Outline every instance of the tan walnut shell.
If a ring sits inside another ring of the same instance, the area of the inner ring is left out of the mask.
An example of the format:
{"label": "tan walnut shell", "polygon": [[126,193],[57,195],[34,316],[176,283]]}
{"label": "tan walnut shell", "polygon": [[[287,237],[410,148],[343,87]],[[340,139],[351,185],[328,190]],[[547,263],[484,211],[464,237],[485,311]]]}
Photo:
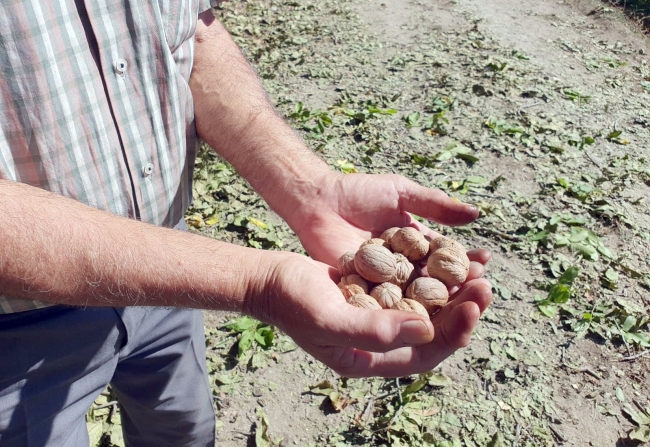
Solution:
{"label": "tan walnut shell", "polygon": [[388,281],[398,286],[404,291],[414,279],[421,275],[420,269],[415,267],[404,255],[397,253],[394,254],[396,261],[396,274]]}
{"label": "tan walnut shell", "polygon": [[462,244],[452,239],[443,237],[439,237],[430,241],[430,251],[427,263],[427,270],[430,277],[435,278],[441,281],[448,287],[452,287],[462,284],[466,279],[469,272],[470,262],[465,249]]}
{"label": "tan walnut shell", "polygon": [[368,294],[369,288],[368,283],[360,276],[356,274],[346,276],[342,277],[338,285],[339,288],[345,297],[347,299],[356,294]]}
{"label": "tan walnut shell", "polygon": [[414,228],[410,227],[405,227],[400,229],[392,236],[390,244],[393,251],[397,253],[400,253],[407,257],[409,261],[417,261],[425,257],[429,251],[429,243],[421,232]]}
{"label": "tan walnut shell", "polygon": [[386,248],[390,249],[390,245],[386,243],[387,242],[380,238],[374,238],[367,240],[360,245],[360,249],[361,248],[367,245],[376,245],[383,246]]}
{"label": "tan walnut shell", "polygon": [[383,283],[375,287],[371,290],[370,294],[379,304],[383,309],[388,309],[392,307],[396,302],[402,300],[402,289],[398,286],[394,284],[387,282],[389,283]]}
{"label": "tan walnut shell", "polygon": [[422,277],[423,278],[418,278],[411,283],[406,292],[407,297],[416,301],[422,305],[427,311],[430,314],[438,310],[447,304],[449,298],[449,294],[446,286],[440,281],[434,278],[430,278]]}
{"label": "tan walnut shell", "polygon": [[414,300],[405,298],[392,305],[391,309],[417,313],[427,318],[429,318],[428,312],[426,310],[421,304]]}
{"label": "tan walnut shell", "polygon": [[356,294],[351,297],[348,301],[348,303],[356,307],[369,309],[374,310],[381,310],[382,308],[376,300],[370,296],[365,294]]}
{"label": "tan walnut shell", "polygon": [[354,263],[357,273],[370,282],[381,283],[389,281],[394,275],[396,271],[396,260],[393,254],[385,247],[378,245],[371,244],[363,247],[358,250],[354,259]]}
{"label": "tan walnut shell", "polygon": [[354,261],[355,251],[348,251],[339,258],[337,265],[338,270],[341,275],[344,276],[352,275],[357,273],[354,266]]}
{"label": "tan walnut shell", "polygon": [[380,238],[387,242],[386,243],[390,244],[393,236],[400,228],[398,227],[393,227],[384,231],[380,236]]}

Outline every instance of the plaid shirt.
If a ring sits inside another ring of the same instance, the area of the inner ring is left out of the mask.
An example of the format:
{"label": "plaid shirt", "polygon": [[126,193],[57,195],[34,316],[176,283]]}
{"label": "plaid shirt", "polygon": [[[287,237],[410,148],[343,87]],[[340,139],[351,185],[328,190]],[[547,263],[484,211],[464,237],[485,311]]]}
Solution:
{"label": "plaid shirt", "polygon": [[[172,226],[180,220],[189,204],[196,143],[192,98],[188,85],[193,59],[193,39],[199,11],[209,8],[199,4],[200,0],[56,0],[46,1],[11,0],[0,3],[0,177],[42,188],[112,213],[159,225]],[[0,314],[24,311],[44,307],[49,304],[0,296]]]}

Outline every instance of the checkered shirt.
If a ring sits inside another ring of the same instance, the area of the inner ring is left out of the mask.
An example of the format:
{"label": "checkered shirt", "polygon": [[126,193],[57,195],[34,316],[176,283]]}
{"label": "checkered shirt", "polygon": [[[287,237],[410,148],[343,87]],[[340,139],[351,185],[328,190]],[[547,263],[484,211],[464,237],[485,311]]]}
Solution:
{"label": "checkered shirt", "polygon": [[[196,143],[192,97],[188,85],[193,59],[193,40],[198,13],[210,7],[201,0],[52,0],[48,1],[2,0],[0,6],[0,177],[42,188],[109,212],[158,225],[172,226],[180,220],[189,204]],[[0,296],[0,314],[18,312],[45,307],[49,304]]]}

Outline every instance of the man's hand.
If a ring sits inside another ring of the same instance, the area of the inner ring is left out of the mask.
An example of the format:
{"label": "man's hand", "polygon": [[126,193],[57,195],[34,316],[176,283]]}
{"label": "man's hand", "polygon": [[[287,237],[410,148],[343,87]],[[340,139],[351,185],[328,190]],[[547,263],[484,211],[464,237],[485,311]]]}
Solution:
{"label": "man's hand", "polygon": [[[332,174],[322,177],[320,189],[311,197],[306,197],[303,204],[284,217],[297,234],[306,250],[313,258],[334,266],[339,257],[348,250],[356,250],[363,241],[381,234],[386,228],[410,226],[417,228],[430,238],[441,236],[413,219],[412,213],[444,225],[464,225],[478,218],[478,210],[474,207],[454,201],[442,191],[426,188],[398,175]],[[484,265],[491,259],[488,250],[475,249],[467,252],[472,262],[468,281],[481,277],[484,272]]]}
{"label": "man's hand", "polygon": [[491,302],[491,286],[486,280],[478,279],[467,282],[452,296],[452,301],[429,321],[418,314],[392,310],[377,311],[353,307],[347,303],[335,284],[339,276],[332,268],[302,256],[293,254],[285,257],[269,271],[264,293],[252,297],[245,303],[244,312],[276,325],[288,334],[306,351],[342,375],[349,377],[372,376],[397,377],[428,371],[469,342],[472,331],[480,315]]}

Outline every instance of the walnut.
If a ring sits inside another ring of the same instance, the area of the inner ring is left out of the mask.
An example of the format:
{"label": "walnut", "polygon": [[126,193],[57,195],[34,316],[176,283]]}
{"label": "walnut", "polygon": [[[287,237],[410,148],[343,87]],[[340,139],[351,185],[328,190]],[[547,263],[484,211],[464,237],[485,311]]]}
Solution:
{"label": "walnut", "polygon": [[390,244],[393,251],[404,255],[411,261],[416,261],[425,257],[429,251],[429,243],[421,232],[414,228],[410,227],[405,227],[400,229],[392,236]]}
{"label": "walnut", "polygon": [[408,286],[416,277],[420,276],[419,273],[420,269],[415,267],[404,255],[397,253],[394,254],[396,261],[396,272],[389,282],[397,285],[404,291]]}
{"label": "walnut", "polygon": [[391,309],[417,313],[427,318],[429,318],[428,312],[426,310],[421,304],[414,300],[405,298],[392,305]]}
{"label": "walnut", "polygon": [[338,270],[341,275],[344,276],[352,275],[357,273],[354,266],[354,261],[355,251],[349,251],[342,255],[339,259],[337,265]]}
{"label": "walnut", "polygon": [[351,297],[348,301],[348,303],[356,307],[369,309],[376,310],[380,310],[382,309],[378,302],[372,297],[368,295],[364,294],[356,294]]}
{"label": "walnut", "polygon": [[465,249],[460,243],[452,239],[443,237],[439,237],[430,241],[430,253],[427,262],[427,270],[430,277],[435,278],[441,281],[448,287],[452,287],[462,284],[466,279],[469,272],[470,262]]}
{"label": "walnut", "polygon": [[390,245],[393,235],[401,228],[397,227],[393,227],[384,231],[380,236],[380,238],[387,242]]}
{"label": "walnut", "polygon": [[408,288],[406,292],[407,297],[420,303],[430,314],[438,310],[447,303],[449,296],[446,286],[439,280],[432,278],[426,278],[417,278]]}
{"label": "walnut", "polygon": [[370,294],[379,304],[382,308],[387,309],[391,308],[394,304],[396,302],[402,299],[402,289],[398,286],[392,283],[388,282],[389,283],[383,283],[373,288]]}
{"label": "walnut", "polygon": [[387,242],[380,238],[373,238],[364,242],[360,245],[360,249],[361,248],[367,245],[376,245],[383,246],[386,248],[390,249],[390,245]]}
{"label": "walnut", "polygon": [[345,297],[347,299],[356,294],[367,294],[369,289],[367,282],[360,276],[356,274],[352,274],[341,278],[341,282],[337,285]]}
{"label": "walnut", "polygon": [[396,270],[396,260],[393,254],[386,248],[382,246],[371,244],[363,247],[358,250],[355,256],[354,261],[355,268],[358,274],[362,276],[366,280],[377,283],[381,283],[389,281],[395,274]]}

